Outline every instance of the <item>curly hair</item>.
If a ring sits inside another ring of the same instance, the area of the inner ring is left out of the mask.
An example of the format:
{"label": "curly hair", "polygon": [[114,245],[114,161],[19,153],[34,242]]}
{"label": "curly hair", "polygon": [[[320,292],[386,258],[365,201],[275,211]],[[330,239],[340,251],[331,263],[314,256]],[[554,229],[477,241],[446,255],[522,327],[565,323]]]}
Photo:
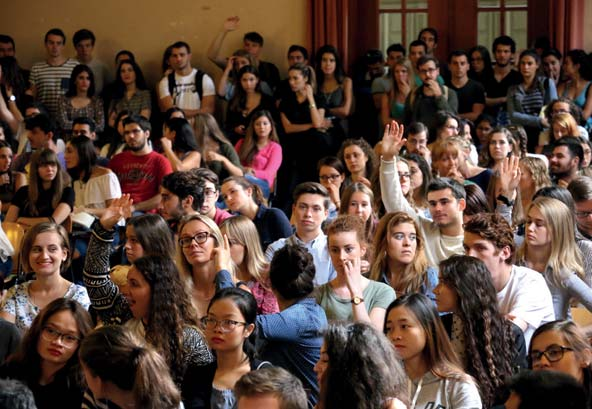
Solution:
{"label": "curly hair", "polygon": [[492,281],[491,276],[484,263],[477,258],[461,255],[454,255],[440,263],[440,282],[450,287],[459,296],[455,313],[462,320],[467,357],[465,371],[476,379],[479,386],[484,407],[492,407],[496,396],[496,392],[512,374],[512,366],[514,342],[510,323],[500,313],[497,300],[497,294]]}
{"label": "curly hair", "polygon": [[391,284],[398,296],[410,292],[418,292],[422,284],[426,283],[427,277],[426,271],[428,264],[424,251],[424,239],[415,220],[405,212],[395,212],[387,214],[381,218],[378,224],[373,241],[375,247],[372,266],[370,272],[370,280],[379,281],[382,274],[389,271],[388,239],[391,235],[394,228],[399,225],[405,223],[410,224],[414,227],[416,234],[416,245],[415,254],[412,262],[408,264],[402,274],[396,276]]}
{"label": "curly hair", "polygon": [[139,271],[151,287],[150,302],[150,309],[148,313],[145,339],[162,354],[171,369],[171,374],[176,383],[180,384],[186,369],[186,364],[183,359],[183,350],[184,327],[191,326],[198,328],[197,313],[193,306],[186,287],[181,280],[179,272],[173,259],[160,256],[146,256],[135,260],[134,267]]}
{"label": "curly hair", "polygon": [[[345,154],[345,149],[351,146],[356,146],[360,148],[367,158],[365,169],[365,177],[370,179],[376,171],[378,167],[378,160],[376,154],[370,145],[366,140],[362,138],[356,139],[351,138],[345,140],[342,144],[338,152],[337,156],[345,165],[346,163],[344,156]],[[346,175],[350,177],[351,172],[346,168]]]}
{"label": "curly hair", "polygon": [[483,239],[489,241],[495,246],[498,251],[507,246],[510,250],[510,256],[504,261],[511,266],[515,247],[514,234],[510,224],[506,221],[504,217],[497,213],[481,213],[473,216],[464,226],[464,232],[474,234],[479,236]]}
{"label": "curly hair", "polygon": [[407,377],[395,351],[388,339],[371,325],[367,323],[358,322],[347,324],[333,324],[325,331],[324,342],[329,360],[328,366],[322,376],[321,387],[320,406],[325,408],[366,409],[383,408],[386,402],[395,397],[405,402],[407,391]]}
{"label": "curly hair", "polygon": [[542,159],[535,157],[522,157],[519,162],[520,166],[521,165],[530,172],[532,179],[534,183],[534,190],[535,192],[544,187],[551,186],[552,184],[549,174],[547,165],[545,163]]}

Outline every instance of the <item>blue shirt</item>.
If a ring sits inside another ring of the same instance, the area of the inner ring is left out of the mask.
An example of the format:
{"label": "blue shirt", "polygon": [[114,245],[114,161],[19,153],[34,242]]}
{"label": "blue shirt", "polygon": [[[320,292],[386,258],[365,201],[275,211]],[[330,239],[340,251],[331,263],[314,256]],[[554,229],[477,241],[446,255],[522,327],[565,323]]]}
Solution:
{"label": "blue shirt", "polygon": [[308,252],[313,256],[313,260],[315,267],[315,273],[314,282],[315,286],[320,286],[335,278],[336,272],[332,264],[329,254],[326,235],[321,232],[316,238],[308,242],[305,242],[298,238],[295,234],[287,238],[278,240],[269,245],[265,253],[266,257],[270,263],[275,253],[287,244],[292,245],[299,245],[307,249]]}
{"label": "blue shirt", "polygon": [[328,325],[324,310],[317,304],[314,298],[304,298],[297,301],[292,305],[279,313],[257,316],[257,324],[259,338],[267,342],[261,353],[261,359],[269,361],[274,365],[282,367],[299,378],[307,391],[309,403],[315,406],[319,395],[319,389],[314,368],[320,357],[320,350],[323,343],[322,332]]}
{"label": "blue shirt", "polygon": [[262,247],[262,249],[266,249],[270,244],[279,239],[292,235],[293,230],[287,217],[281,210],[260,205],[253,221],[259,234]]}

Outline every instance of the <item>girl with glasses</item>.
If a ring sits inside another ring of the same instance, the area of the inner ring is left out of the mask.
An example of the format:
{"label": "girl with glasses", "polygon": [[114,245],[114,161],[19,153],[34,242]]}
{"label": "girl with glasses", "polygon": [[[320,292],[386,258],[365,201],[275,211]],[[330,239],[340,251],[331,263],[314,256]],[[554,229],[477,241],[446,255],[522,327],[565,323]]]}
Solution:
{"label": "girl with glasses", "polygon": [[584,387],[586,397],[587,407],[592,407],[592,349],[588,340],[575,323],[571,321],[552,321],[539,327],[533,334],[529,350],[529,361],[532,369],[536,371],[551,370],[562,372],[572,376]]}
{"label": "girl with glasses", "polygon": [[213,408],[230,409],[236,407],[236,399],[233,391],[234,385],[241,376],[253,370],[272,366],[269,362],[259,360],[255,358],[255,331],[257,312],[257,305],[255,299],[249,292],[236,288],[226,288],[216,293],[210,302],[206,315],[201,320],[207,341],[216,358],[215,362],[205,367],[196,385],[204,390],[205,401]]}
{"label": "girl with glasses", "polygon": [[320,182],[327,190],[329,194],[331,202],[329,209],[328,221],[332,220],[336,217],[341,204],[341,196],[343,184],[346,176],[346,169],[343,163],[339,158],[332,156],[328,156],[319,160],[317,167]]}
{"label": "girl with glasses", "polygon": [[76,301],[65,298],[58,298],[49,304],[39,313],[26,333],[18,351],[8,359],[6,363],[0,367],[0,378],[8,378],[21,380],[32,390],[38,409],[60,408],[71,409],[77,409],[81,407],[83,387],[82,372],[78,363],[78,352],[80,344],[87,334],[92,330],[93,324],[89,313]]}

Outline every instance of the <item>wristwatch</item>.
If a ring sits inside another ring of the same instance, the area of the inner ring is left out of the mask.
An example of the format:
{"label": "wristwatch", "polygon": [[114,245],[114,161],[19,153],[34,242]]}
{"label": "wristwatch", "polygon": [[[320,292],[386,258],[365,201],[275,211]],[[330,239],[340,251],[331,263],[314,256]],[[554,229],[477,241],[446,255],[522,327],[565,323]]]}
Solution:
{"label": "wristwatch", "polygon": [[497,202],[498,201],[501,202],[507,206],[511,207],[514,206],[515,201],[513,200],[511,200],[505,196],[501,194],[496,197]]}
{"label": "wristwatch", "polygon": [[351,303],[355,305],[358,305],[365,301],[364,300],[363,298],[358,296],[354,296],[351,300]]}
{"label": "wristwatch", "polygon": [[16,96],[14,95],[12,95],[8,97],[9,101],[15,102],[16,100]]}

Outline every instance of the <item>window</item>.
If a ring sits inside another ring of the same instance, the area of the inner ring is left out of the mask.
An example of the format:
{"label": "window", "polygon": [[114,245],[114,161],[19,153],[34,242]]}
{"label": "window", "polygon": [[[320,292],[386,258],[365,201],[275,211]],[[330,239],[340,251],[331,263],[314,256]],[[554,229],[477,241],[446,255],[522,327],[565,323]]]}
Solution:
{"label": "window", "polygon": [[385,53],[389,45],[395,43],[401,43],[406,47],[412,41],[416,39],[420,30],[428,26],[428,0],[380,0],[379,5],[379,21],[380,43],[380,49]]}
{"label": "window", "polygon": [[477,44],[490,48],[495,38],[501,35],[508,35],[514,39],[518,49],[523,49],[527,47],[527,18],[528,0],[477,0],[477,27],[478,33]]}

